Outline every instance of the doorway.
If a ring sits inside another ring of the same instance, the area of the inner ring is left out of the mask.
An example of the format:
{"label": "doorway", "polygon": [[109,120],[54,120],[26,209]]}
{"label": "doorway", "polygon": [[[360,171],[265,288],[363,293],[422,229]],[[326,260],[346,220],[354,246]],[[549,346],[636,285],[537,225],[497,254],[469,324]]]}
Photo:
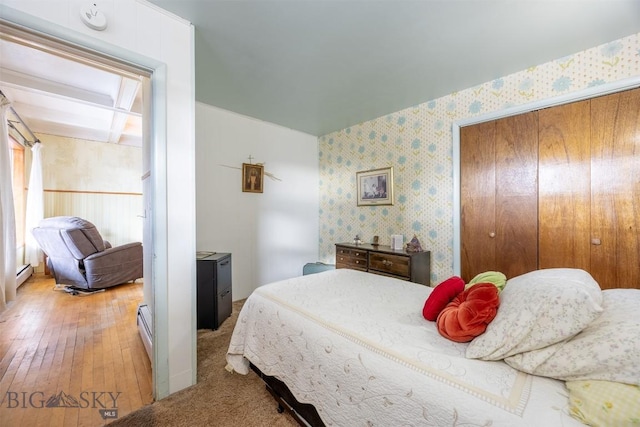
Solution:
{"label": "doorway", "polygon": [[[153,195],[157,190],[152,181],[152,171],[156,165],[152,159],[154,140],[152,106],[155,101],[152,90],[155,69],[148,67],[133,65],[96,52],[66,43],[61,40],[53,38],[0,19],[0,37],[26,49],[37,49],[65,60],[91,66],[100,71],[126,76],[128,81],[139,80],[141,107],[139,115],[142,134],[140,142],[141,162],[137,177],[142,182],[141,189],[142,198],[141,207],[136,216],[138,221],[142,221],[141,237],[144,249],[144,302],[153,309],[155,301],[154,288],[154,276],[151,261],[154,251],[153,226]],[[153,395],[157,398],[159,379],[167,373],[153,363],[157,358],[152,356],[153,374]],[[17,88],[20,78],[20,73],[7,73],[3,72],[3,76],[15,77],[11,84],[13,88]],[[78,89],[79,95],[86,95],[90,91]],[[124,115],[119,111],[112,111],[115,120],[118,115]],[[85,107],[91,104],[89,100],[83,99]],[[5,61],[0,61],[1,67]],[[118,106],[110,109],[117,110]],[[74,92],[70,90],[67,94]]]}

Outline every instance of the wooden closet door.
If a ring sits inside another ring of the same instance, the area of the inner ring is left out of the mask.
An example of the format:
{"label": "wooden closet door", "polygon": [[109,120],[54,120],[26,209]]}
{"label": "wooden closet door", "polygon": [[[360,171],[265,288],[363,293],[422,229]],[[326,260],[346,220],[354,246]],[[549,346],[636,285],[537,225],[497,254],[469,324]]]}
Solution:
{"label": "wooden closet door", "polygon": [[538,269],[538,209],[538,183],[537,178],[538,156],[538,124],[537,111],[505,118],[496,121],[496,262],[496,269],[510,278]]}
{"label": "wooden closet door", "polygon": [[590,140],[590,100],[539,110],[539,268],[563,267],[568,268],[579,268],[589,271],[590,267],[590,162],[591,157]]}
{"label": "wooden closet door", "polygon": [[496,269],[496,254],[495,239],[491,238],[491,232],[495,237],[495,120],[471,126],[460,128],[461,204],[461,276],[467,282],[481,272]]}
{"label": "wooden closet door", "polygon": [[640,88],[593,99],[591,103],[592,179],[591,223],[593,244],[591,248],[591,274],[603,289],[618,287],[636,288],[640,287]]}
{"label": "wooden closet door", "polygon": [[502,272],[509,278],[537,269],[537,114],[534,112],[467,127],[461,128],[461,248],[462,278],[467,282],[480,272],[493,270]]}

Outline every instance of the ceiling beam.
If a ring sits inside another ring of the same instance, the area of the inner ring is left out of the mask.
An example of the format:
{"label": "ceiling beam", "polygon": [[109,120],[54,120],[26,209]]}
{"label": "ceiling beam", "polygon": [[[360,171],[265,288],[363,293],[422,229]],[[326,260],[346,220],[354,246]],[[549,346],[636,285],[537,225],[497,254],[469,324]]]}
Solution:
{"label": "ceiling beam", "polygon": [[114,106],[117,110],[121,110],[122,112],[115,111],[112,119],[111,128],[109,139],[109,143],[118,143],[126,126],[129,117],[129,113],[133,105],[140,87],[140,81],[126,78],[122,78],[116,102]]}
{"label": "ceiling beam", "polygon": [[5,85],[15,87],[24,90],[42,93],[48,95],[77,100],[91,104],[107,107],[114,107],[114,101],[111,96],[70,86],[53,81],[3,68],[0,68],[0,82]]}

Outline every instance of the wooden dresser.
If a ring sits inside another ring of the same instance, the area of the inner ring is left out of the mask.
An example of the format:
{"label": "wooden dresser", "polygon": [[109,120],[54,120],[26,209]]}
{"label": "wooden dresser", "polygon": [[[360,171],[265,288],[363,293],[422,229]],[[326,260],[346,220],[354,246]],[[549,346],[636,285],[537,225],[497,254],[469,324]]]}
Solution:
{"label": "wooden dresser", "polygon": [[380,245],[376,246],[368,244],[337,243],[336,248],[336,268],[348,268],[396,278],[430,286],[430,251],[409,253],[404,250],[393,250],[390,246]]}

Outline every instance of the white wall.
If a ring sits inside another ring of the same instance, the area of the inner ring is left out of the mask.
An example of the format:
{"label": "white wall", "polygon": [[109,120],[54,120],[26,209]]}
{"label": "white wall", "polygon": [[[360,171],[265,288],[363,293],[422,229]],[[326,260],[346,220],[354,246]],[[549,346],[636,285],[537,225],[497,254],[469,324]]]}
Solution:
{"label": "white wall", "polygon": [[[196,103],[196,185],[197,249],[232,253],[233,300],[244,299],[257,287],[274,281],[301,275],[304,263],[318,261],[318,212],[319,202],[317,137],[200,103]],[[241,191],[242,163],[248,163],[250,154],[253,158],[252,163],[265,163],[265,171],[273,174],[282,181],[273,180],[265,176],[263,193],[250,193]]]}
{"label": "white wall", "polygon": [[194,87],[193,29],[190,24],[142,0],[106,0],[98,2],[108,19],[108,28],[100,32],[91,30],[80,21],[79,12],[84,2],[75,0],[0,0],[0,16],[5,19],[108,54],[154,69],[154,97],[165,102],[154,102],[153,142],[151,147],[150,174],[152,180],[151,213],[154,257],[153,272],[155,305],[154,330],[154,386],[156,397],[160,398],[193,384],[196,380],[195,258],[195,252]]}

